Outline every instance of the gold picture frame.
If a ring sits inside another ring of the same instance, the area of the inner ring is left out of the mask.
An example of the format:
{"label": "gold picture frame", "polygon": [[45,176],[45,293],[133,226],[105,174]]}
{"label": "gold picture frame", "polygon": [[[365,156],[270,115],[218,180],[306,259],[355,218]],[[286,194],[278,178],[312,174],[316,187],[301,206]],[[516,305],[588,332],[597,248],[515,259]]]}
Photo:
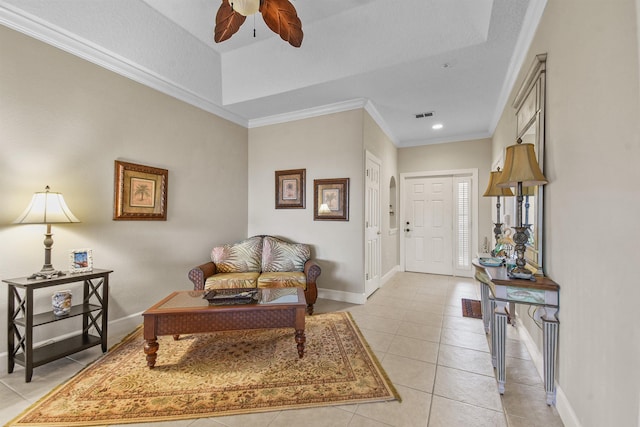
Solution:
{"label": "gold picture frame", "polygon": [[314,220],[322,220],[345,221],[349,221],[349,178],[339,178],[335,179],[318,179],[314,180]]}
{"label": "gold picture frame", "polygon": [[289,170],[275,171],[275,209],[306,209],[305,189],[306,169],[295,169]]}
{"label": "gold picture frame", "polygon": [[167,213],[167,199],[168,171],[169,170],[115,160],[114,199],[114,220],[157,220],[166,221]]}

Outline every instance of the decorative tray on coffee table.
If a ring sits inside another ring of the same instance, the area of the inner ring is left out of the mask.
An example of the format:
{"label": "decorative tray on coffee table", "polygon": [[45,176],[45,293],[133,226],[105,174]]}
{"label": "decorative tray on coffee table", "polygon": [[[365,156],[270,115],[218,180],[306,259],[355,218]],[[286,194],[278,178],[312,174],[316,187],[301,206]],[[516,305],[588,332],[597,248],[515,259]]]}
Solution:
{"label": "decorative tray on coffee table", "polygon": [[209,305],[227,305],[250,304],[256,303],[260,297],[260,291],[257,289],[216,289],[207,291],[203,296],[203,298],[208,300]]}

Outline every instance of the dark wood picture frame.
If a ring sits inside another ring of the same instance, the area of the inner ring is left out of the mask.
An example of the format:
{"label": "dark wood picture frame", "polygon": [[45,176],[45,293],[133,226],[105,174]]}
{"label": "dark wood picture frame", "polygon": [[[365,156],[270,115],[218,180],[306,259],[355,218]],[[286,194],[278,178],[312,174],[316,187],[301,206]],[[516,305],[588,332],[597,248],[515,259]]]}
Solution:
{"label": "dark wood picture frame", "polygon": [[166,221],[167,215],[167,199],[168,171],[169,170],[115,160],[114,196],[114,220],[157,220]]}
{"label": "dark wood picture frame", "polygon": [[306,169],[296,169],[290,170],[275,171],[275,209],[306,209],[306,204],[305,191]]}
{"label": "dark wood picture frame", "polygon": [[318,179],[314,180],[314,220],[349,221],[349,178],[337,178],[335,179]]}

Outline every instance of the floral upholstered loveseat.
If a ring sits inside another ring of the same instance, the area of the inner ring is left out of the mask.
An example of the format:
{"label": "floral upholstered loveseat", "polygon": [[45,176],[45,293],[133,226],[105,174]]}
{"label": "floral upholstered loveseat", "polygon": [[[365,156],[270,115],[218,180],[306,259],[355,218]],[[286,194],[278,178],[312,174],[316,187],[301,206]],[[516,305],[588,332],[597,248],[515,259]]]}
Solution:
{"label": "floral upholstered loveseat", "polygon": [[292,243],[272,236],[262,235],[252,237],[236,243],[223,245],[212,249],[211,256],[212,261],[195,267],[189,271],[188,276],[193,283],[196,290],[239,288],[248,288],[300,287],[304,289],[308,313],[313,315],[313,307],[317,298],[316,278],[322,273],[320,267],[310,259],[311,255],[309,245],[297,243]]}

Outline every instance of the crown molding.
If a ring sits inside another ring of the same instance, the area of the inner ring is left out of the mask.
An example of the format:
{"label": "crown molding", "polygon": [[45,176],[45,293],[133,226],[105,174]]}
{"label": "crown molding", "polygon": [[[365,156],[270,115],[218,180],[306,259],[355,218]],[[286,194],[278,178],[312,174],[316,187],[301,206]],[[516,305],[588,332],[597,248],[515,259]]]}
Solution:
{"label": "crown molding", "polygon": [[144,85],[244,127],[247,127],[247,120],[226,110],[209,100],[204,98],[181,86],[127,59],[49,23],[37,17],[15,8],[10,5],[2,4],[0,8],[0,24],[10,28],[55,47]]}
{"label": "crown molding", "polygon": [[548,0],[532,0],[526,12],[522,28],[512,55],[501,91],[498,100],[494,114],[489,127],[490,134],[493,135],[494,132],[507,104],[508,99],[517,79],[519,73],[525,60],[546,6]]}
{"label": "crown molding", "polygon": [[396,147],[399,147],[399,142],[384,119],[375,106],[372,101],[368,100],[364,108],[369,113],[372,118]]}
{"label": "crown molding", "polygon": [[468,141],[482,139],[491,138],[492,133],[488,131],[485,132],[473,133],[454,135],[449,137],[443,138],[435,138],[423,140],[415,140],[405,141],[400,144],[398,148],[405,148],[419,146],[439,144],[445,143],[458,142]]}
{"label": "crown molding", "polygon": [[322,106],[285,113],[254,119],[250,119],[248,122],[248,128],[254,128],[304,119],[330,114],[353,110],[365,107],[367,100],[365,99],[359,98],[355,99],[326,105]]}
{"label": "crown molding", "polygon": [[362,98],[358,98],[352,100],[301,110],[249,120],[248,128],[254,128],[288,122],[330,114],[364,108],[386,135],[390,138],[394,145],[398,146],[399,143],[391,131],[389,127],[378,111],[375,106],[370,100]]}

